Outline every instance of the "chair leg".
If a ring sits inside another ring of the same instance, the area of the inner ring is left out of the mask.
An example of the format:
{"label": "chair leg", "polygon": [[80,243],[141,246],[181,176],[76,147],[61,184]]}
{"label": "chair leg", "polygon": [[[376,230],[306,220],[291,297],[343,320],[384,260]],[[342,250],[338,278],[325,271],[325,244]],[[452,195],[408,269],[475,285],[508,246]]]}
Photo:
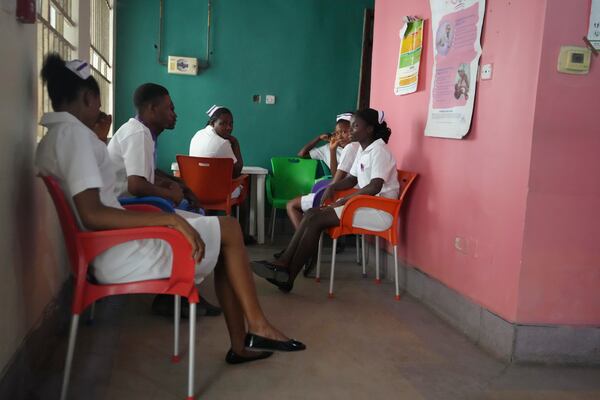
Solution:
{"label": "chair leg", "polygon": [[321,233],[319,239],[318,245],[318,249],[316,265],[316,273],[315,280],[318,284],[320,281],[320,277],[321,257],[322,249],[323,233]]}
{"label": "chair leg", "polygon": [[189,331],[189,359],[188,382],[188,395],[186,400],[194,400],[194,383],[195,361],[195,347],[196,325],[196,303],[190,303]]}
{"label": "chair leg", "polygon": [[92,325],[93,325],[95,316],[95,310],[96,302],[93,302],[91,305],[88,316],[85,322],[87,326]]}
{"label": "chair leg", "polygon": [[171,361],[173,363],[179,363],[181,359],[179,352],[180,329],[181,305],[181,296],[175,294],[174,313],[174,348],[173,355]]}
{"label": "chair leg", "polygon": [[79,314],[73,314],[72,317],[69,337],[67,354],[65,363],[63,379],[61,391],[60,400],[66,400],[70,378],[70,374],[72,366],[72,360],[73,358],[79,320]]}
{"label": "chair leg", "polygon": [[375,236],[375,248],[376,268],[376,276],[375,283],[380,285],[381,281],[380,277],[379,260],[380,256],[379,251],[379,237]]}
{"label": "chair leg", "polygon": [[355,235],[356,243],[355,248],[356,246],[356,263],[359,264],[360,264],[360,246],[359,235]]}
{"label": "chair leg", "polygon": [[328,297],[333,299],[333,287],[334,275],[335,263],[337,244],[337,239],[333,239],[332,258],[331,263],[330,284]]}
{"label": "chair leg", "polygon": [[365,278],[367,277],[366,268],[365,246],[365,235],[361,235],[361,240],[362,244],[361,248],[362,256],[362,277]]}
{"label": "chair leg", "polygon": [[396,292],[395,296],[395,300],[399,301],[400,299],[399,289],[398,274],[398,260],[397,249],[397,245],[394,245],[394,253],[395,273],[395,288]]}
{"label": "chair leg", "polygon": [[275,219],[276,221],[276,209],[274,206],[272,209],[271,222],[272,220],[271,235],[271,243],[275,242],[274,241]]}

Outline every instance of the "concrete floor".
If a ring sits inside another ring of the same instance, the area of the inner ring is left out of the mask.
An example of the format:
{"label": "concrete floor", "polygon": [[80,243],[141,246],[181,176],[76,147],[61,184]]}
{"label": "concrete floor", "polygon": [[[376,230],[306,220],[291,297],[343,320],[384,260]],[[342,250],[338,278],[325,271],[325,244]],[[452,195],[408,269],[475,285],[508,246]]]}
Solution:
{"label": "concrete floor", "polygon": [[[320,284],[299,276],[293,292],[286,296],[260,278],[256,278],[260,300],[269,318],[287,334],[308,344],[307,351],[290,354],[276,354],[269,359],[245,365],[229,366],[223,360],[229,346],[224,318],[198,318],[196,390],[198,399],[364,399],[451,400],[455,399],[526,400],[600,399],[600,369],[559,367],[506,365],[485,353],[415,300],[406,296],[399,302],[393,300],[393,284],[374,285],[372,279],[361,279],[359,266],[352,262],[353,248],[340,255],[336,276],[336,299],[327,299],[327,278]],[[152,296],[130,296],[105,300],[98,305],[95,325],[80,327],[69,399],[184,400],[187,374],[187,354],[182,363],[174,365],[169,362],[172,339],[172,321],[149,314]],[[56,357],[48,368],[46,382],[35,390],[38,399],[57,399],[66,344],[66,336],[64,345],[56,350]],[[281,246],[255,246],[250,248],[252,258],[266,258]],[[208,299],[215,300],[211,282],[206,282],[201,289]],[[187,349],[187,322],[182,325],[182,346]],[[328,277],[329,265],[325,264],[324,276]]]}

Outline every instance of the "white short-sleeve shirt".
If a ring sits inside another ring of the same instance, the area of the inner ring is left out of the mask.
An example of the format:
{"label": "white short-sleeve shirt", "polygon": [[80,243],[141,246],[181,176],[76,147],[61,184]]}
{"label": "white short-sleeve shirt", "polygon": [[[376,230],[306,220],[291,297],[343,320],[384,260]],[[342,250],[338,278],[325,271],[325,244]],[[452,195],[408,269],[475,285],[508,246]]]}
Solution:
{"label": "white short-sleeve shirt", "polygon": [[[325,144],[325,145],[311,149],[309,153],[311,159],[319,160],[324,161],[328,168],[331,168],[331,160],[329,144]],[[336,153],[337,161],[341,159],[343,149],[339,147],[336,149]],[[339,167],[339,161],[338,163],[338,169]]]}
{"label": "white short-sleeve shirt", "polygon": [[372,179],[379,178],[384,180],[383,186],[378,196],[389,198],[398,198],[399,192],[399,183],[397,177],[397,168],[395,158],[382,139],[378,139],[365,148],[359,147],[355,160],[351,169],[350,174],[358,178],[358,186],[362,188],[369,184]]}
{"label": "white short-sleeve shirt", "polygon": [[[57,180],[69,202],[81,229],[85,229],[73,201],[73,196],[89,189],[99,189],[100,200],[105,206],[122,209],[115,192],[115,170],[104,143],[100,141],[92,131],[74,116],[67,112],[45,113],[40,123],[48,128],[48,132],[40,142],[36,154],[36,165],[41,175],[51,175]],[[133,240],[116,246],[103,252],[93,260],[93,273],[100,283],[120,283],[165,278],[170,276],[172,263],[172,249],[166,242],[156,239]],[[196,266],[196,281],[200,282],[214,269],[220,252],[220,225],[217,217],[206,217],[190,213],[181,215],[197,230],[205,244],[205,256]]]}
{"label": "white short-sleeve shirt", "polygon": [[204,129],[199,130],[192,138],[190,144],[189,155],[191,156],[213,158],[231,158],[235,164],[237,159],[232,149],[230,141],[223,138],[217,134],[211,125],[207,125]]}
{"label": "white short-sleeve shirt", "polygon": [[41,124],[48,128],[48,132],[39,144],[36,153],[36,164],[41,174],[54,176],[58,181],[75,214],[80,226],[84,228],[82,224],[73,202],[74,196],[88,189],[99,189],[100,201],[109,207],[122,208],[117,199],[114,192],[115,176],[115,169],[106,151],[106,145],[98,139],[94,133],[78,119],[68,112],[45,113],[41,120]]}
{"label": "white short-sleeve shirt", "polygon": [[140,176],[146,179],[149,183],[154,183],[154,175],[155,165],[154,156],[155,144],[150,131],[144,124],[135,118],[131,118],[119,128],[110,141],[107,148],[111,159],[116,167],[116,175],[117,179],[116,192],[118,196],[128,194],[127,178],[130,176]]}
{"label": "white short-sleeve shirt", "polygon": [[349,173],[351,169],[357,154],[359,147],[360,149],[360,144],[357,142],[351,142],[346,145],[342,150],[341,155],[339,158],[338,169],[347,173]]}

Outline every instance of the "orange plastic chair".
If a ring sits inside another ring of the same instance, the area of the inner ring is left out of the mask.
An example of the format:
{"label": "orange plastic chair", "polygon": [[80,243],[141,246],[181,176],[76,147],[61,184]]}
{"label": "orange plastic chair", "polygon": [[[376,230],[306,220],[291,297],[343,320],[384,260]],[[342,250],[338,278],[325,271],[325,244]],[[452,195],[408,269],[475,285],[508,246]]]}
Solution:
{"label": "orange plastic chair", "polygon": [[[227,215],[231,215],[231,208],[238,205],[238,218],[239,216],[239,204],[243,203],[247,195],[248,189],[248,175],[243,175],[234,179],[232,178],[233,172],[233,160],[229,158],[210,158],[181,155],[176,156],[179,167],[180,174],[185,183],[199,200],[201,207],[207,210],[217,210],[224,211]],[[236,198],[232,198],[231,193],[241,185],[243,186],[240,195]]]}
{"label": "orange plastic chair", "polygon": [[[196,315],[196,305],[200,299],[194,280],[195,262],[191,256],[191,247],[183,235],[174,229],[165,227],[151,227],[95,231],[83,231],[78,227],[74,214],[66,200],[61,188],[55,178],[46,175],[42,178],[53,200],[60,222],[75,283],[74,297],[72,303],[72,318],[60,400],[66,400],[80,314],[101,298],[115,295],[130,294],[175,294],[175,322],[174,351],[171,360],[174,364],[180,361],[179,348],[180,304],[181,296],[188,298],[190,305],[190,315]],[[88,280],[88,265],[99,254],[110,248],[128,241],[141,239],[162,239],[170,244],[173,254],[173,264],[170,278],[117,284],[96,284]],[[196,318],[190,318],[189,329],[189,351],[188,400],[193,399],[195,358],[195,342]],[[130,205],[127,209],[150,212],[161,211],[157,207],[146,205]]]}
{"label": "orange plastic chair", "polygon": [[[404,200],[409,189],[417,177],[418,173],[398,170],[398,180],[400,184],[400,190],[399,199],[391,199],[375,196],[361,195],[353,197],[346,203],[341,215],[339,226],[328,229],[327,232],[333,240],[329,293],[329,298],[333,298],[333,287],[337,239],[342,236],[352,234],[359,235],[363,235],[363,277],[365,273],[364,240],[364,235],[371,235],[375,236],[376,248],[376,277],[375,281],[378,285],[381,282],[379,274],[379,237],[383,238],[393,245],[394,251],[395,273],[395,299],[400,301],[398,275],[398,258],[397,251],[400,215],[400,211]],[[381,231],[374,231],[352,227],[354,213],[357,209],[363,207],[372,208],[388,212],[393,216],[393,221],[391,226],[387,230]],[[319,243],[317,262],[316,281],[320,283],[320,267],[322,244],[322,234]],[[334,201],[357,190],[351,189],[349,190],[336,192]]]}

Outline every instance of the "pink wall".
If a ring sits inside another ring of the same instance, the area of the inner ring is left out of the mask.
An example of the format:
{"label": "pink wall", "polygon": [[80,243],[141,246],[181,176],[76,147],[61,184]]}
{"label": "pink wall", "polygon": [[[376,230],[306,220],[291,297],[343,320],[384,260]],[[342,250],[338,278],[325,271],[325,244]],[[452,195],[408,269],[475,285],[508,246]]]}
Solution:
{"label": "pink wall", "polygon": [[547,0],[546,23],[539,75],[538,97],[535,118],[528,199],[517,319],[521,322],[537,323],[600,324],[600,126],[598,109],[600,102],[600,59],[596,59],[588,76],[575,76],[556,73],[556,65],[560,45],[582,45],[582,36],[586,35],[591,0]]}
{"label": "pink wall", "polygon": [[[518,293],[525,220],[537,85],[546,0],[511,1],[505,0],[488,0],[484,30],[482,63],[494,63],[494,76],[492,81],[479,82],[472,131],[463,141],[424,137],[429,94],[432,60],[428,0],[376,0],[371,107],[384,109],[393,132],[390,144],[401,168],[420,172],[420,177],[409,203],[402,255],[407,262],[510,321],[516,321]],[[417,93],[399,97],[392,94],[399,46],[398,32],[404,15],[417,15],[427,19],[424,56],[422,60],[420,88]],[[466,250],[458,251],[454,245],[456,237],[465,238]]]}

